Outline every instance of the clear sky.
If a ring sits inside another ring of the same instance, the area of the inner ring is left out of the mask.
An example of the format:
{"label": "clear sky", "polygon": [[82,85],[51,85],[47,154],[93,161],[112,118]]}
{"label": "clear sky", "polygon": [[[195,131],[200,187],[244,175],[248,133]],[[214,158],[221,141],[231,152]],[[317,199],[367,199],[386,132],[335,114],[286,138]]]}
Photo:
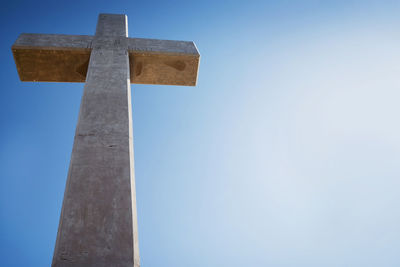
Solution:
{"label": "clear sky", "polygon": [[0,266],[50,266],[54,245],[83,84],[19,82],[10,47],[20,33],[94,34],[98,13],[123,13],[128,15],[130,37],[194,40],[202,56],[197,87],[133,85],[133,115],[140,254],[142,267],[263,267],[396,267],[400,266],[400,103],[400,1],[239,1],[235,0],[169,1],[19,1],[3,2],[0,14],[0,76],[2,84],[0,94]]}

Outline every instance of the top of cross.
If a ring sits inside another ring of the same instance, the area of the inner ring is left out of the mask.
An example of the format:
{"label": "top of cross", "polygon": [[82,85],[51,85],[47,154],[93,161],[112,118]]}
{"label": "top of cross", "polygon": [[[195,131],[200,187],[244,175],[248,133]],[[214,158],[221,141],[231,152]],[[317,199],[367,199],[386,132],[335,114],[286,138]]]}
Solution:
{"label": "top of cross", "polygon": [[[21,81],[77,82],[85,82],[90,57],[91,49],[107,49],[107,44],[110,49],[125,49],[129,54],[130,82],[138,84],[157,84],[180,85],[196,85],[200,55],[194,43],[189,41],[178,41],[136,38],[128,38],[127,17],[123,15],[100,14],[95,36],[81,35],[37,34],[21,34],[12,47],[13,54]],[[101,42],[101,47],[95,47]],[[118,19],[114,18],[119,15]]]}

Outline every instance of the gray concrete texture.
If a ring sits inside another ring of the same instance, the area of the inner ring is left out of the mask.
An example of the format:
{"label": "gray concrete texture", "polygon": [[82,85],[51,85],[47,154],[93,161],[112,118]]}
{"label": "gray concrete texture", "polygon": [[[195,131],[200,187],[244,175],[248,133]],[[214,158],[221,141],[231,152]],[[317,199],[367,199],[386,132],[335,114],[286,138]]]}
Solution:
{"label": "gray concrete texture", "polygon": [[133,159],[133,141],[131,119],[130,86],[129,81],[129,57],[126,51],[126,43],[115,42],[121,37],[127,37],[125,15],[100,15],[95,37],[93,38],[88,71],[82,99],[63,203],[52,266],[139,266],[138,238],[135,197],[135,185]]}
{"label": "gray concrete texture", "polygon": [[82,36],[31,34],[22,34],[15,43],[12,48],[20,78],[24,81],[86,82],[84,89],[64,196],[52,266],[95,266],[136,267],[140,265],[139,258],[134,167],[130,82],[162,84],[196,85],[199,54],[193,42],[169,41],[131,38],[127,37],[127,20],[126,15],[100,14],[95,36]]}

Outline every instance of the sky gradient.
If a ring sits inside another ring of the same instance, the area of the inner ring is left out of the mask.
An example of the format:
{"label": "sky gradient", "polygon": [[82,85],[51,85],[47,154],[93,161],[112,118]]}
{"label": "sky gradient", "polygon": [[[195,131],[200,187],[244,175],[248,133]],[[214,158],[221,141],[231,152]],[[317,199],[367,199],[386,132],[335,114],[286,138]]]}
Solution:
{"label": "sky gradient", "polygon": [[132,85],[134,144],[140,255],[142,267],[262,267],[396,267],[400,266],[400,127],[398,121],[400,110],[400,1],[211,1],[21,1],[6,2],[0,12],[0,52],[2,89],[0,93],[0,257],[2,266],[50,266],[54,247],[83,84],[20,82],[12,56],[11,46],[20,33],[94,34],[98,13],[122,13],[128,15],[129,37],[135,37],[194,41],[202,54],[197,87]]}

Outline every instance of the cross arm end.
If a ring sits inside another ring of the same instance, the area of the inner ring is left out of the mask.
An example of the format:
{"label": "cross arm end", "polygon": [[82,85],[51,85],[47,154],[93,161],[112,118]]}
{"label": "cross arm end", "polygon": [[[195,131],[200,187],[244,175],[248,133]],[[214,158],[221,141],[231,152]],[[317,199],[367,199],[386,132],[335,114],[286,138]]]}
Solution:
{"label": "cross arm end", "polygon": [[22,33],[11,47],[18,72],[21,81],[39,81],[62,82],[84,82],[85,80],[88,62],[90,57],[91,45],[93,37],[84,35],[71,35],[49,34],[30,34]]}
{"label": "cross arm end", "polygon": [[128,48],[130,60],[130,75],[132,83],[143,84],[155,84],[174,85],[195,86],[197,82],[197,78],[200,58],[200,55],[194,42],[190,41],[184,41],[162,40],[154,39],[128,38]]}

